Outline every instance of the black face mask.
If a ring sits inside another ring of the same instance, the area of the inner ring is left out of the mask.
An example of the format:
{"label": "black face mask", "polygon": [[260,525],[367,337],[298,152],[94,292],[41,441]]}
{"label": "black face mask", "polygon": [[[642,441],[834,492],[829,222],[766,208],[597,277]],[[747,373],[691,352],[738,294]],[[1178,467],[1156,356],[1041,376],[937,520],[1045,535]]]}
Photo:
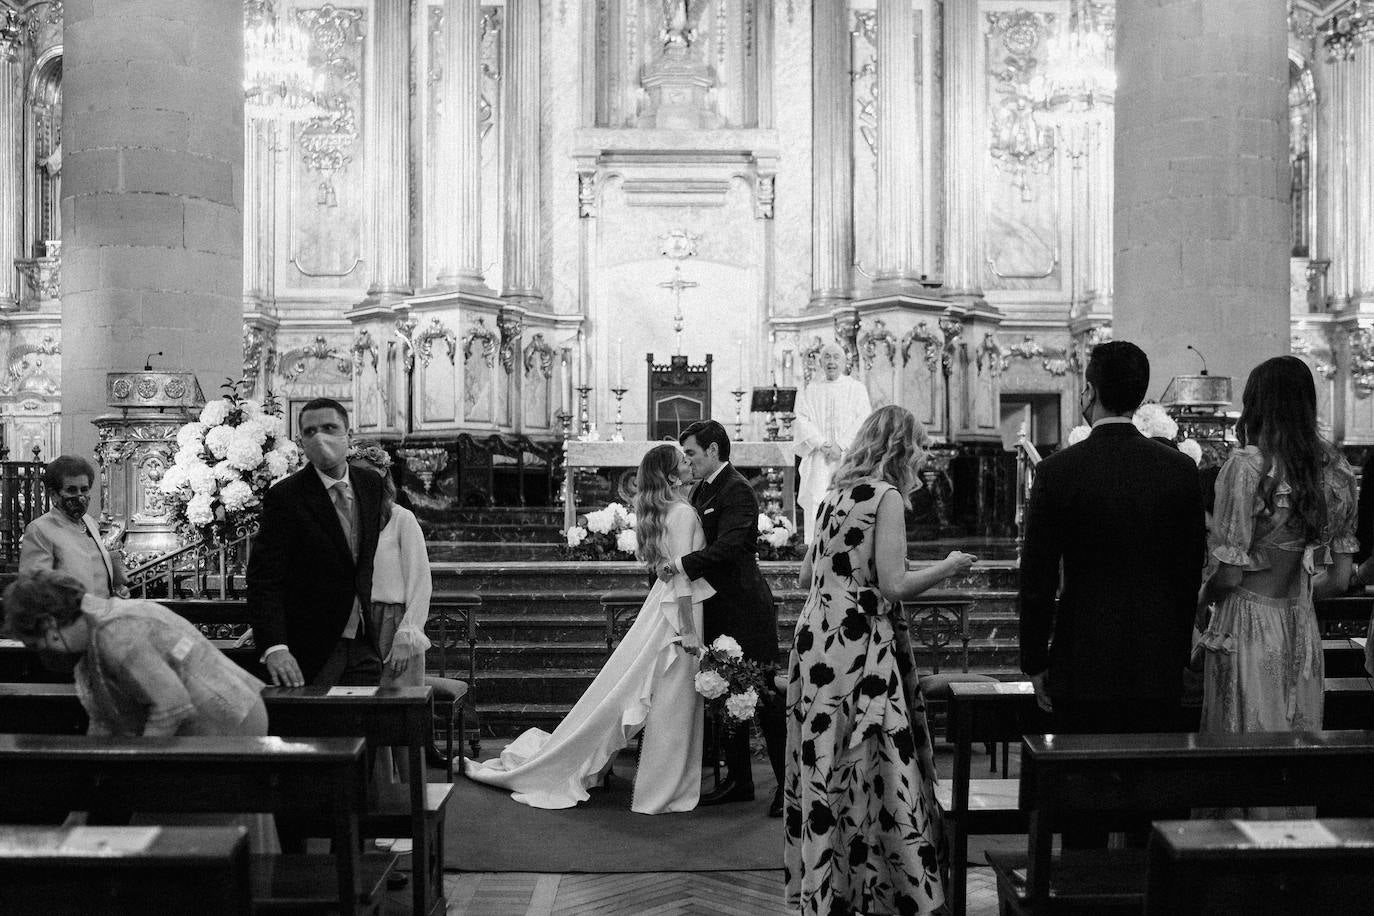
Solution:
{"label": "black face mask", "polygon": [[89,496],[72,496],[60,498],[59,503],[61,510],[70,518],[78,520],[85,514],[90,502]]}

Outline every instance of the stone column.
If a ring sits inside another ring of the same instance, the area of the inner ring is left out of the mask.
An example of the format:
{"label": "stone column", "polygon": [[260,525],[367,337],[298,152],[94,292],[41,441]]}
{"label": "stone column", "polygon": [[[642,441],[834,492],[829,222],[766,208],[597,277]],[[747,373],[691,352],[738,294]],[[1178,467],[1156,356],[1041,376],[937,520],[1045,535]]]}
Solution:
{"label": "stone column", "polygon": [[63,186],[62,190],[63,294],[62,323],[63,379],[62,450],[91,457],[97,437],[91,419],[104,412],[106,373],[115,369],[139,369],[150,351],[163,351],[154,366],[191,369],[211,392],[225,378],[242,374],[242,191],[243,175],[242,4],[214,0],[142,0],[138,4],[68,3],[64,21]]}
{"label": "stone column", "polygon": [[1154,0],[1119,4],[1117,15],[1115,274],[1115,337],[1139,343],[1152,360],[1150,396],[1159,396],[1172,376],[1197,373],[1198,358],[1185,347],[1191,344],[1206,354],[1212,374],[1235,377],[1237,399],[1250,369],[1263,359],[1289,351],[1289,261],[1290,257],[1286,10],[1284,0]]}
{"label": "stone column", "polygon": [[918,118],[918,101],[916,85],[916,60],[913,51],[914,17],[910,0],[878,0],[877,11],[877,260],[875,281],[892,284],[919,284],[924,241],[921,206],[921,124]]}
{"label": "stone column", "polygon": [[22,252],[23,208],[20,204],[24,194],[23,113],[23,70],[17,57],[11,60],[0,46],[0,200],[5,202],[5,212],[0,215],[0,311],[16,309],[20,300],[19,277],[14,261],[27,253]]}
{"label": "stone column", "polygon": [[266,306],[270,309],[275,298],[275,277],[274,273],[276,156],[279,145],[286,142],[273,122],[255,121],[246,126],[244,142],[244,221],[250,227],[243,250],[243,280],[244,308],[256,312]]}
{"label": "stone column", "polygon": [[850,298],[850,272],[853,261],[853,218],[850,78],[848,72],[848,5],[830,0],[812,0],[812,171],[813,193],[812,216],[812,289],[810,306],[821,310],[844,305]]}
{"label": "stone column", "polygon": [[1114,128],[1114,117],[1110,108],[1104,115],[1102,122],[1093,126],[1088,155],[1085,164],[1087,183],[1089,217],[1088,230],[1088,260],[1086,274],[1089,311],[1099,314],[1111,314],[1113,298],[1113,205],[1114,193],[1112,140]]}
{"label": "stone column", "polygon": [[366,87],[364,121],[364,148],[367,152],[372,267],[368,300],[384,300],[409,294],[412,290],[409,257],[409,91],[410,25],[409,4],[397,2],[376,3],[367,51],[372,63],[371,78]]}
{"label": "stone column", "polygon": [[481,256],[481,140],[479,126],[479,100],[481,85],[481,5],[473,0],[446,0],[444,7],[444,53],[441,84],[442,107],[438,128],[435,210],[429,217],[437,222],[439,245],[438,284],[451,287],[484,287]]}
{"label": "stone column", "polygon": [[538,0],[508,0],[506,7],[506,64],[502,82],[505,103],[502,184],[505,200],[502,296],[522,302],[541,299],[539,264],[539,203],[541,195],[540,153],[540,5]]}
{"label": "stone column", "polygon": [[1374,253],[1370,247],[1374,242],[1374,210],[1369,196],[1374,193],[1374,151],[1370,147],[1369,139],[1374,131],[1374,47],[1367,43],[1360,46],[1353,61],[1346,64],[1353,87],[1349,126],[1343,145],[1350,149],[1352,172],[1346,204],[1351,231],[1349,251],[1352,277],[1352,295],[1357,296],[1362,313],[1374,310]]}
{"label": "stone column", "polygon": [[1338,61],[1324,64],[1320,71],[1328,82],[1323,88],[1324,103],[1319,110],[1323,121],[1318,149],[1326,151],[1330,159],[1323,173],[1326,177],[1324,205],[1318,209],[1324,216],[1319,250],[1313,254],[1331,259],[1327,279],[1327,290],[1335,308],[1340,309],[1349,303],[1353,290],[1350,252],[1359,234],[1352,235],[1352,226],[1349,219],[1352,188],[1349,166],[1353,153],[1345,139],[1350,136],[1351,67],[1348,63]]}
{"label": "stone column", "polygon": [[981,165],[983,161],[986,130],[977,104],[980,75],[978,45],[984,34],[976,1],[961,0],[945,5],[943,18],[945,147],[948,166],[944,169],[946,202],[944,259],[944,292],[948,295],[981,298],[981,261],[984,251],[981,230]]}

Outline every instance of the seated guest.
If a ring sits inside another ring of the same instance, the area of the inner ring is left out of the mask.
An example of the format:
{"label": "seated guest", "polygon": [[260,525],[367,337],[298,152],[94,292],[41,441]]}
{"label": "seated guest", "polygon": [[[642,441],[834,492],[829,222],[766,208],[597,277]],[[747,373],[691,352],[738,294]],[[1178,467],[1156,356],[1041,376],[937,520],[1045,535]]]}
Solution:
{"label": "seated guest", "polygon": [[26,527],[22,540],[19,567],[20,573],[38,570],[59,570],[74,576],[94,597],[127,596],[124,570],[119,559],[105,548],[95,522],[86,514],[95,473],[89,462],[78,456],[62,455],[46,465],[43,476],[51,506],[50,511],[35,519]]}
{"label": "seated guest", "polygon": [[77,656],[75,679],[78,696],[90,719],[89,734],[121,736],[266,736],[267,715],[260,693],[265,684],[221,654],[189,621],[151,601],[97,597],[74,577],[64,572],[41,569],[22,573],[3,593],[5,632],[32,649]]}

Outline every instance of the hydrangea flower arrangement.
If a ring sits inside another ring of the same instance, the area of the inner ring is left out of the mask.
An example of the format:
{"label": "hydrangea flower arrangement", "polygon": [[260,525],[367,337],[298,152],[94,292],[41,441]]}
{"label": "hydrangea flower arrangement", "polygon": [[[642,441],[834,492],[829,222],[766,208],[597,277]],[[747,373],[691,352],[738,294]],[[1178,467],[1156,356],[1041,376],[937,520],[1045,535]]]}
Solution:
{"label": "hydrangea flower arrangement", "polygon": [[[1160,404],[1151,402],[1142,404],[1136,411],[1132,419],[1133,424],[1147,437],[1164,439],[1177,444],[1179,451],[1187,455],[1200,465],[1204,456],[1200,444],[1192,438],[1177,440],[1179,428],[1177,422],[1171,418]],[[1073,445],[1086,439],[1091,432],[1089,425],[1083,424],[1073,428],[1068,435],[1067,445]]]}
{"label": "hydrangea flower arrangement", "polygon": [[263,403],[241,395],[232,379],[223,386],[227,394],[205,405],[198,419],[184,424],[177,433],[178,448],[171,466],[164,471],[157,486],[183,540],[188,543],[198,539],[210,543],[224,543],[255,531],[263,493],[273,484],[298,469],[302,463],[301,451],[287,436],[279,405],[270,393]]}
{"label": "hydrangea flower arrangement", "polygon": [[772,515],[761,513],[758,517],[757,553],[759,560],[799,560],[805,551],[801,536],[792,522],[782,514]]}
{"label": "hydrangea flower arrangement", "polygon": [[696,690],[704,697],[707,707],[727,733],[732,733],[739,727],[753,719],[766,686],[764,670],[758,662],[744,659],[742,649],[737,641],[728,635],[721,635],[699,654],[700,668],[694,679]]}
{"label": "hydrangea flower arrangement", "polygon": [[613,502],[604,508],[588,513],[580,524],[572,526],[564,532],[566,540],[565,554],[569,559],[588,560],[635,560],[638,543],[635,531],[636,521],[634,513],[618,502]]}

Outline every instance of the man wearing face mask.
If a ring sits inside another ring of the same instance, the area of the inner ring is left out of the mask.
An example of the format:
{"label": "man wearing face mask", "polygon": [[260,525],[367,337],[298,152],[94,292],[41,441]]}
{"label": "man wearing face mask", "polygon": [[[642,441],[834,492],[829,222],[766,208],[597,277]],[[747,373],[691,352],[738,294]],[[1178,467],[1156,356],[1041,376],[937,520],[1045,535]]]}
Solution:
{"label": "man wearing face mask", "polygon": [[273,684],[288,687],[341,684],[378,685],[381,671],[376,628],[369,620],[373,558],[378,540],[381,482],[375,473],[347,464],[348,422],[346,409],[334,399],[318,398],[303,405],[298,418],[298,434],[308,465],[271,488],[264,496],[259,533],[255,539],[247,573],[248,597],[257,645],[264,649],[262,660]]}
{"label": "man wearing face mask", "polygon": [[110,553],[103,544],[94,520],[87,515],[95,471],[88,461],[78,456],[64,455],[45,465],[43,477],[51,507],[48,512],[30,522],[23,534],[18,572],[25,573],[41,569],[61,571],[73,576],[95,597],[126,597],[125,572],[118,556]]}

